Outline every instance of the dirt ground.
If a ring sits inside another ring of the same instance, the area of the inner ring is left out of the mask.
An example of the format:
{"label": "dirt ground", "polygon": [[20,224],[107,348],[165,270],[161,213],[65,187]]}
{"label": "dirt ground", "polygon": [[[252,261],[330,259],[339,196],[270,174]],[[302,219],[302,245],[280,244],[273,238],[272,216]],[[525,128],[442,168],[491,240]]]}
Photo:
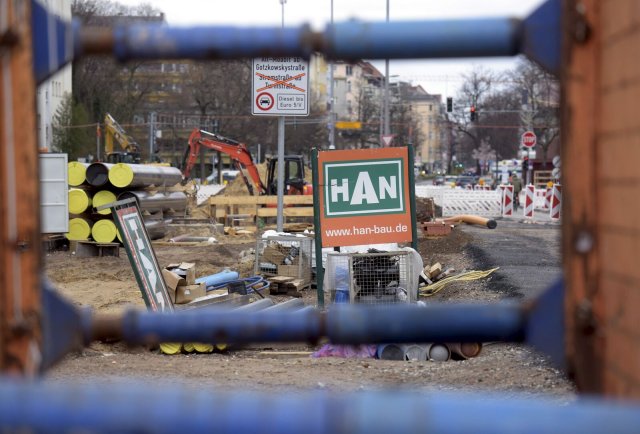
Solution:
{"label": "dirt ground", "polygon": [[[521,345],[497,343],[486,344],[478,357],[464,361],[434,362],[405,362],[368,359],[314,358],[304,354],[291,355],[286,352],[313,351],[317,349],[303,344],[237,348],[222,353],[202,354],[161,355],[157,349],[127,347],[121,343],[96,342],[80,353],[70,355],[46,374],[46,381],[59,382],[74,381],[78,382],[109,381],[134,377],[163,384],[179,384],[184,387],[214,386],[218,388],[266,391],[324,389],[340,391],[367,390],[393,387],[420,390],[476,390],[550,396],[564,402],[575,398],[575,387],[541,354]],[[46,257],[46,274],[63,295],[78,305],[89,306],[99,312],[120,312],[128,308],[145,308],[125,251],[121,248],[120,257],[78,258],[66,251],[48,253]],[[220,243],[208,246],[154,246],[161,267],[176,261],[196,262],[196,275],[212,274],[228,267],[239,271],[242,278],[253,274],[252,263],[240,263],[240,253],[255,247],[255,235],[232,236],[216,235]],[[459,226],[449,237],[434,239],[419,239],[419,250],[426,265],[439,262],[458,271],[478,269],[477,258],[469,247],[478,241],[472,231]],[[473,300],[492,301],[515,296],[503,284],[498,291],[492,283],[502,278],[497,274],[481,281],[455,283],[427,300]],[[305,304],[314,305],[316,301],[315,289],[304,292]],[[290,298],[286,296],[273,296],[275,301],[280,302]],[[487,269],[501,264],[485,264]]]}

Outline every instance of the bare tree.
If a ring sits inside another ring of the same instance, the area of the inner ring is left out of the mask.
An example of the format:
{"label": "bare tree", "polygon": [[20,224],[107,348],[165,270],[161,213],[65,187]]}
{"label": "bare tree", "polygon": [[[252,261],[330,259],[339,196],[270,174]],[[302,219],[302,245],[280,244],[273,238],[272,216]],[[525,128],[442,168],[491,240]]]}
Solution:
{"label": "bare tree", "polygon": [[542,159],[545,165],[547,164],[549,147],[558,137],[560,133],[559,118],[559,85],[556,79],[533,62],[523,59],[517,66],[515,70],[509,74],[514,84],[514,90],[521,93],[523,101],[521,115],[521,121],[524,129],[533,130],[537,137],[537,145],[542,151]]}
{"label": "bare tree", "polygon": [[[83,105],[91,120],[95,122],[101,121],[106,112],[110,112],[118,120],[131,121],[133,115],[138,109],[142,100],[151,90],[150,82],[144,78],[140,71],[149,63],[141,62],[130,62],[123,66],[109,58],[91,56],[81,60],[74,65],[72,81],[74,103]],[[112,1],[86,0],[73,0],[72,5],[72,16],[92,25],[111,26],[115,22],[122,20],[137,20],[152,19],[158,21],[163,20],[163,13],[147,4],[134,7],[128,7]]]}
{"label": "bare tree", "polygon": [[[454,109],[451,115],[457,135],[457,140],[455,152],[458,160],[464,162],[469,163],[473,161],[471,154],[473,149],[479,148],[482,139],[486,138],[487,132],[480,126],[485,118],[484,111],[487,107],[486,102],[492,94],[492,89],[499,77],[494,72],[478,67],[473,70],[469,73],[464,75],[464,81],[455,99]],[[471,120],[471,113],[472,107],[475,111],[476,120]]]}

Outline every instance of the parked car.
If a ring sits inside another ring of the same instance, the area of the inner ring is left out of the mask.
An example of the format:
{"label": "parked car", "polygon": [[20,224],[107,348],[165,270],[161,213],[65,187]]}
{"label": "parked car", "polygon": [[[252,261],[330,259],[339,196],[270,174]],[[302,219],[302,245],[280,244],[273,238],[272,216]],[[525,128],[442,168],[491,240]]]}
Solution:
{"label": "parked car", "polygon": [[433,180],[433,185],[440,186],[445,184],[445,177],[441,175],[437,175]]}
{"label": "parked car", "polygon": [[459,177],[450,175],[449,176],[445,176],[445,181],[444,185],[449,186],[456,186],[457,178]]}
{"label": "parked car", "polygon": [[474,181],[476,181],[474,176],[459,176],[456,181],[456,186],[463,187],[463,188],[469,185],[473,186],[476,182]]}
{"label": "parked car", "polygon": [[491,176],[482,176],[477,183],[490,186],[493,189],[495,189],[496,184],[496,180]]}

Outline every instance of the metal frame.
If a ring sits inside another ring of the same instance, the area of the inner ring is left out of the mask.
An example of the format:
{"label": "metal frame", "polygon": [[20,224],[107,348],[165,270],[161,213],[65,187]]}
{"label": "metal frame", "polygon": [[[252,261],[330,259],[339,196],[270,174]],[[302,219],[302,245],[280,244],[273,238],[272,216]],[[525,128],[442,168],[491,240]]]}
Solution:
{"label": "metal frame", "polygon": [[[0,167],[14,169],[1,171],[4,186],[20,185],[1,197],[3,209],[16,208],[8,217],[1,212],[0,261],[3,265],[3,283],[0,287],[0,369],[28,376],[56,361],[68,351],[102,336],[120,336],[128,343],[183,340],[211,342],[223,335],[226,343],[273,340],[282,341],[315,340],[324,335],[337,343],[440,340],[479,341],[500,340],[532,343],[563,362],[563,295],[561,283],[532,303],[524,305],[434,306],[429,312],[405,306],[378,311],[348,306],[323,314],[314,310],[298,313],[268,312],[243,315],[209,311],[162,314],[132,311],[119,318],[106,319],[79,312],[51,291],[41,289],[37,216],[30,205],[37,202],[37,148],[35,132],[35,86],[66,63],[85,54],[108,53],[119,59],[226,58],[265,56],[307,56],[318,50],[333,59],[382,58],[422,58],[512,55],[525,53],[557,75],[560,69],[560,0],[549,0],[525,20],[507,18],[389,23],[338,23],[321,32],[312,32],[308,27],[247,29],[224,27],[176,28],[150,25],[93,30],[59,20],[37,2],[0,2],[0,48],[2,53],[0,103]],[[512,432],[514,427],[526,424],[529,431],[635,432],[640,423],[637,404],[583,401],[559,407],[555,401],[439,395],[435,398],[406,392],[370,392],[329,397],[323,393],[270,395],[241,393],[229,395],[181,390],[163,390],[132,384],[117,386],[94,385],[80,386],[29,384],[4,379],[0,383],[0,430],[62,431],[66,430],[186,432],[232,432],[261,430],[265,432],[325,432],[421,431],[492,433]],[[142,418],[132,409],[153,408],[155,418]],[[33,65],[33,76],[24,73]],[[16,175],[25,175],[19,184]],[[246,408],[259,409],[248,414]]]}

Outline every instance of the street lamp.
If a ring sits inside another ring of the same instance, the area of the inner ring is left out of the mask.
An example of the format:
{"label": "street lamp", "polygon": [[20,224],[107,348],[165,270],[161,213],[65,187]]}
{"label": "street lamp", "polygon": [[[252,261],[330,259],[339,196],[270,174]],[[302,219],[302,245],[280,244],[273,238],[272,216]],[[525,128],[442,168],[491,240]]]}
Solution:
{"label": "street lamp", "polygon": [[[389,59],[385,59],[385,87],[384,110],[384,135],[390,135],[390,128],[389,105]],[[386,22],[389,23],[389,0],[386,0]]]}

